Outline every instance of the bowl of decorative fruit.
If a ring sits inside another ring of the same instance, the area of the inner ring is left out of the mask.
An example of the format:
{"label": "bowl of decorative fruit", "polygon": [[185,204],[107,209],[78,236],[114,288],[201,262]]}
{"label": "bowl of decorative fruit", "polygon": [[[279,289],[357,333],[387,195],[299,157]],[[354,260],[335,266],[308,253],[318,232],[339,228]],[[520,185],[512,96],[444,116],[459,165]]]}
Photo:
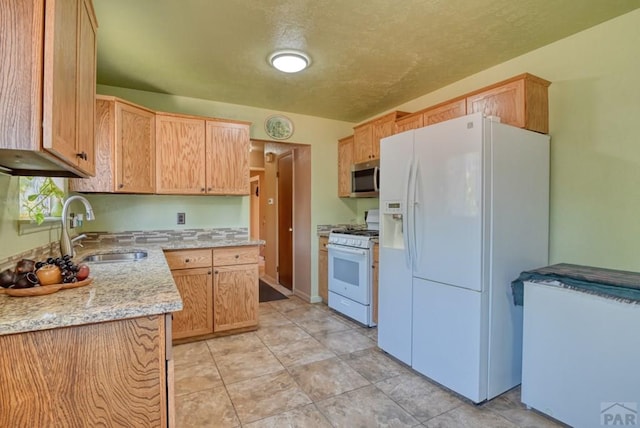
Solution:
{"label": "bowl of decorative fruit", "polygon": [[69,255],[56,258],[51,257],[44,261],[36,262],[25,258],[19,262],[14,270],[8,269],[0,273],[0,292],[13,296],[30,296],[50,294],[62,289],[79,287],[89,285],[93,279],[89,277],[90,271],[89,266],[83,263],[75,264]]}

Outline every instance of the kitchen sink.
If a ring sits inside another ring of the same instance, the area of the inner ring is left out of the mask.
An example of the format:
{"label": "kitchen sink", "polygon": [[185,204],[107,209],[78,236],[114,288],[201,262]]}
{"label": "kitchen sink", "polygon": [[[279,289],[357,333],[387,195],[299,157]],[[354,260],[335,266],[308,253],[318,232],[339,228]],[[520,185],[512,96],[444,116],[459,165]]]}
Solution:
{"label": "kitchen sink", "polygon": [[109,262],[117,262],[136,261],[146,259],[149,254],[145,251],[131,251],[129,252],[103,253],[99,254],[95,254],[87,256],[82,259],[83,262],[96,262],[100,263]]}

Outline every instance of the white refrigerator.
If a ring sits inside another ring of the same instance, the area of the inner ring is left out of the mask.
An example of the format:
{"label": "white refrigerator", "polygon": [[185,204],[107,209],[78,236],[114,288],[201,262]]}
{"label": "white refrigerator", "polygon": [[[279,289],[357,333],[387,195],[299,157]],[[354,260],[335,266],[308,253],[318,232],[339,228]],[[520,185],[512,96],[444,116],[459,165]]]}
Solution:
{"label": "white refrigerator", "polygon": [[426,376],[475,402],[488,400],[519,384],[521,380],[522,356],[522,307],[513,305],[510,283],[522,271],[546,265],[548,260],[549,136],[498,123],[477,113],[381,139],[380,194],[379,301],[378,346]]}

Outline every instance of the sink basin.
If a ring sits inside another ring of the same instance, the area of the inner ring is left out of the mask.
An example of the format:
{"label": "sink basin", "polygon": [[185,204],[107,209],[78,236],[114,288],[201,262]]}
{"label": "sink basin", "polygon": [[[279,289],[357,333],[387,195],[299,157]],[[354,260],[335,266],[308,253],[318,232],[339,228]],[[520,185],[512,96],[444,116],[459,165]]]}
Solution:
{"label": "sink basin", "polygon": [[141,260],[147,258],[148,254],[146,251],[132,251],[130,252],[106,253],[89,255],[82,259],[83,262],[117,262],[134,261]]}

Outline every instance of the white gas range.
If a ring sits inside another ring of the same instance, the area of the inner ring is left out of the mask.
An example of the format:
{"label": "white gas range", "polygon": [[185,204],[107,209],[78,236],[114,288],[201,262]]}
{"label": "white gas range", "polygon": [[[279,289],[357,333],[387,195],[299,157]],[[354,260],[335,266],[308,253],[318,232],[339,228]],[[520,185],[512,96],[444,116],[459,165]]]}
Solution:
{"label": "white gas range", "polygon": [[367,225],[369,229],[341,229],[332,231],[329,236],[327,248],[328,248],[329,266],[328,271],[329,307],[363,324],[371,327],[376,325],[373,319],[373,289],[373,249],[378,233],[378,210],[370,210],[367,216]]}

